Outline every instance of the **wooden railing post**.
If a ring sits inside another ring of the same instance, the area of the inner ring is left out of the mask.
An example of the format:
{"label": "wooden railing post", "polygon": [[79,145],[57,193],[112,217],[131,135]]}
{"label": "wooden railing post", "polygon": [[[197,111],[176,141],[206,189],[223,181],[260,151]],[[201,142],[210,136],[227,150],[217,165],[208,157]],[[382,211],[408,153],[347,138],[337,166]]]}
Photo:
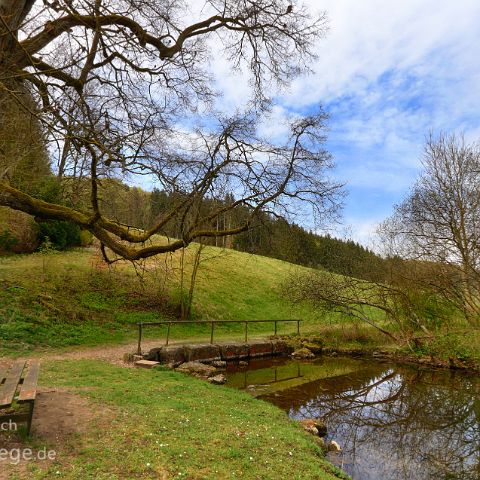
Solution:
{"label": "wooden railing post", "polygon": [[139,323],[138,326],[138,346],[137,353],[138,355],[142,355],[141,345],[142,335],[142,323]]}
{"label": "wooden railing post", "polygon": [[277,334],[277,321],[273,322],[275,323],[275,327],[274,331],[275,337]]}
{"label": "wooden railing post", "polygon": [[171,323],[168,323],[167,330],[166,346],[168,346],[169,342],[169,338],[170,332]]}
{"label": "wooden railing post", "polygon": [[248,321],[246,321],[245,324],[245,342],[249,341],[248,340]]}
{"label": "wooden railing post", "polygon": [[300,332],[300,322],[301,321],[297,320],[297,333],[299,336]]}
{"label": "wooden railing post", "polygon": [[214,322],[212,320],[211,325],[211,336],[210,343],[213,344],[214,327]]}

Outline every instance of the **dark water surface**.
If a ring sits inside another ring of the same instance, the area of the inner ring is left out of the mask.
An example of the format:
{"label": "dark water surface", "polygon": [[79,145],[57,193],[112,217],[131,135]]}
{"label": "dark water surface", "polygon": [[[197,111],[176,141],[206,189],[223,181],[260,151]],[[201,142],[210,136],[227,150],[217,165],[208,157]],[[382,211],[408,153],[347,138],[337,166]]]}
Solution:
{"label": "dark water surface", "polygon": [[340,444],[343,452],[329,455],[329,459],[342,468],[356,480],[480,480],[480,377],[456,372],[338,357],[326,357],[310,362],[304,362],[282,359],[252,361],[247,368],[230,365],[227,373],[228,385],[247,390],[252,394],[276,405],[286,411],[291,418],[323,418],[328,427],[327,440],[334,439]]}

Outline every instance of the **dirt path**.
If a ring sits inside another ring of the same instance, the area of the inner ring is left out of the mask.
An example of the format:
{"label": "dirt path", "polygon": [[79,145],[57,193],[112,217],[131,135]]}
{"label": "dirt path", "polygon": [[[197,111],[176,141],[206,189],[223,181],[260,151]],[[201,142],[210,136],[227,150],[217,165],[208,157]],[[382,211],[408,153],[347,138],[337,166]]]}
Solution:
{"label": "dirt path", "polygon": [[[138,344],[135,340],[127,343],[113,344],[90,347],[82,347],[42,352],[36,352],[33,356],[44,360],[79,360],[86,359],[99,360],[120,366],[127,367],[132,367],[132,364],[125,363],[123,359],[125,353],[137,353]],[[166,338],[162,337],[157,339],[150,339],[142,341],[142,349],[143,353],[148,352],[150,349],[163,346]],[[193,338],[186,338],[184,339],[176,339],[168,344],[171,345],[193,343],[209,343],[208,339],[201,340]],[[11,359],[5,358],[0,358],[0,365],[11,363]],[[263,337],[252,336],[249,341],[262,339]],[[219,338],[218,343],[231,341],[233,340]],[[28,355],[27,359],[33,357]]]}
{"label": "dirt path", "polygon": [[[40,387],[38,391],[32,425],[32,443],[21,438],[14,430],[0,434],[0,447],[12,453],[7,458],[0,461],[0,480],[21,479],[31,478],[30,467],[36,466],[43,469],[47,469],[58,459],[72,458],[81,447],[85,436],[90,432],[97,431],[107,428],[111,420],[115,415],[115,409],[97,403],[93,403],[84,397],[67,389]],[[23,457],[25,450],[32,450],[32,456],[27,461]],[[44,452],[50,452],[51,458],[45,458]],[[22,452],[22,457],[18,458],[16,452]]]}
{"label": "dirt path", "polygon": [[[82,347],[58,350],[53,351],[37,352],[33,355],[22,357],[19,359],[36,357],[42,360],[77,360],[88,359],[99,360],[125,367],[131,367],[131,364],[124,363],[123,359],[124,353],[136,353],[138,346],[137,342],[132,342],[127,343],[104,345],[92,347]],[[165,344],[164,337],[156,340],[146,340],[142,342],[142,352],[147,352],[152,348],[159,347]],[[0,357],[0,366],[11,364],[12,360],[10,358]],[[171,343],[172,345],[178,343],[185,343],[187,340],[178,340]]]}
{"label": "dirt path", "polygon": [[[96,346],[97,347],[85,347],[57,352],[49,352],[39,356],[46,360],[73,360],[90,359],[99,360],[125,367],[130,367],[133,365],[123,362],[123,356],[127,353],[136,353],[138,346],[137,342],[129,342],[120,344]],[[145,340],[142,344],[142,351],[147,352],[152,348],[164,345],[164,338],[156,340]]]}

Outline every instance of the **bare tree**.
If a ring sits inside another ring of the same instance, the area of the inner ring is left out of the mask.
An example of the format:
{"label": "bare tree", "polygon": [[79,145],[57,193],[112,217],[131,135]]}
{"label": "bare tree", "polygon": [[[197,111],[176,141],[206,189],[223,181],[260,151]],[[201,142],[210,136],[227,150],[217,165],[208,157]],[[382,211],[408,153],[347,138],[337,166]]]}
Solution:
{"label": "bare tree", "polygon": [[[205,17],[188,24],[194,13],[181,1],[156,2],[143,0],[0,0],[0,121],[4,124],[13,110],[21,113],[55,164],[58,178],[83,179],[89,182],[89,206],[80,208],[42,201],[5,177],[0,182],[0,204],[46,219],[68,220],[89,231],[118,256],[134,260],[176,250],[201,237],[221,237],[245,231],[259,210],[269,209],[283,215],[296,209],[296,200],[308,202],[322,217],[334,211],[339,186],[326,180],[325,169],[330,167],[330,155],[323,149],[325,113],[291,121],[290,133],[281,145],[274,145],[259,136],[257,126],[266,111],[265,86],[275,82],[286,84],[296,75],[305,70],[312,57],[312,45],[325,31],[325,14],[314,19],[304,7],[277,0],[206,0],[203,10]],[[181,195],[174,208],[162,215],[150,228],[140,231],[106,217],[101,208],[102,178],[111,177],[152,175],[165,191]],[[234,68],[250,70],[252,83],[252,106],[250,112],[210,121],[210,128],[190,131],[182,126],[189,114],[205,107],[215,94],[207,68],[209,58],[216,53],[225,56]],[[180,225],[180,238],[166,244],[146,242],[174,221]],[[243,221],[221,229],[216,228],[216,219],[239,207],[251,213]],[[232,194],[231,201],[205,211],[205,199],[223,198],[226,188]],[[3,159],[7,163],[17,161],[12,157]]]}
{"label": "bare tree", "polygon": [[313,271],[308,274],[296,274],[289,277],[283,287],[284,296],[294,303],[308,302],[328,312],[336,312],[347,318],[354,319],[364,322],[396,342],[403,342],[411,347],[414,333],[419,330],[430,337],[431,335],[422,316],[423,306],[430,292],[420,292],[398,272],[400,265],[385,263],[384,281],[366,280],[337,274],[325,271]]}
{"label": "bare tree", "polygon": [[423,165],[424,170],[409,194],[401,204],[396,207],[394,215],[381,226],[381,231],[388,246],[388,253],[419,261],[429,265],[430,275],[412,279],[420,286],[431,289],[440,294],[463,312],[472,326],[480,326],[480,144],[466,144],[463,138],[442,135],[437,139],[431,137],[426,144]]}

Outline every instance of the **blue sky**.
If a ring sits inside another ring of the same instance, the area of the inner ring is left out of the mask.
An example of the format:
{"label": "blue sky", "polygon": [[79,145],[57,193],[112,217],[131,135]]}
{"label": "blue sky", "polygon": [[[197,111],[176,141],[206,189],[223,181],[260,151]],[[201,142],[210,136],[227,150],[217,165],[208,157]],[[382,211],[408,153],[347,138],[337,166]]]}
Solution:
{"label": "blue sky", "polygon": [[[368,0],[307,0],[313,10],[326,10],[329,20],[329,33],[317,45],[318,60],[313,67],[315,74],[297,79],[289,90],[277,96],[277,116],[314,111],[320,103],[330,115],[327,149],[333,154],[337,166],[335,176],[346,183],[347,193],[342,225],[338,231],[339,236],[345,232],[359,242],[373,246],[375,226],[392,212],[393,207],[408,191],[419,172],[423,145],[429,133],[449,132],[463,133],[468,141],[480,140],[480,0],[404,0],[400,1]],[[238,77],[228,72],[228,66],[219,59],[213,66],[227,106],[236,106],[247,92],[240,87]]]}

